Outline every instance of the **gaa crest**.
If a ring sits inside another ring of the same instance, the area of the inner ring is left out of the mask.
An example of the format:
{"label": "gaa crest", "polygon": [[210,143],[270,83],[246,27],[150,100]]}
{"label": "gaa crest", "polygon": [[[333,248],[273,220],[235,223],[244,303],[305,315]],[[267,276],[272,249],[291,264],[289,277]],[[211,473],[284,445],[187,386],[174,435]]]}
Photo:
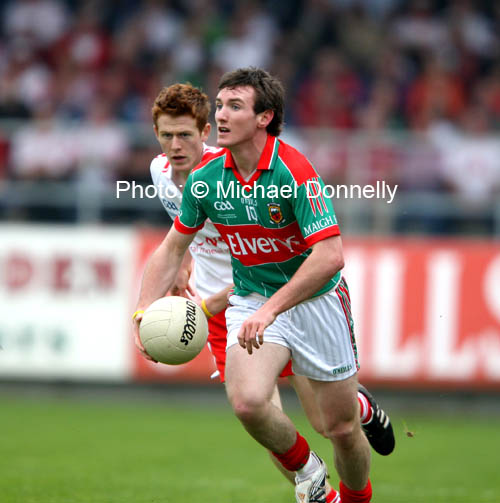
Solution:
{"label": "gaa crest", "polygon": [[268,203],[267,206],[268,206],[268,210],[271,221],[277,224],[281,223],[283,220],[283,215],[279,203]]}

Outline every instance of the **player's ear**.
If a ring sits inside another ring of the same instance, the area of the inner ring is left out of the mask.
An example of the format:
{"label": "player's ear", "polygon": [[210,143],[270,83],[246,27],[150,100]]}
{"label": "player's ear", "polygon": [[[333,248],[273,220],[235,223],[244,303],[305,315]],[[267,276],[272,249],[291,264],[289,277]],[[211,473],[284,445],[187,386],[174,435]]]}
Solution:
{"label": "player's ear", "polygon": [[272,110],[265,110],[265,111],[258,114],[257,117],[257,124],[259,128],[266,128],[272,120],[274,116],[274,111]]}
{"label": "player's ear", "polygon": [[156,124],[153,124],[153,127],[155,135],[157,139],[158,140],[159,140],[159,136],[158,129]]}
{"label": "player's ear", "polygon": [[208,138],[211,130],[211,124],[207,122],[207,123],[204,127],[201,132],[201,138],[203,142],[207,141]]}

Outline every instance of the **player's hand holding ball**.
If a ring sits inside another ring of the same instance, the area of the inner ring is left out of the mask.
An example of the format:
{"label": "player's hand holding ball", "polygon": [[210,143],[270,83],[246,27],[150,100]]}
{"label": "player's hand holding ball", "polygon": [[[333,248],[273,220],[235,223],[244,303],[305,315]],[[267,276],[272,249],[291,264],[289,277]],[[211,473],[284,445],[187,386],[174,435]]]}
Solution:
{"label": "player's hand holding ball", "polygon": [[201,352],[206,343],[208,335],[208,325],[206,316],[200,307],[193,301],[183,297],[173,296],[168,296],[155,301],[142,313],[136,315],[134,320],[141,319],[138,328],[139,342],[136,336],[136,345],[145,357],[165,364],[176,365],[188,362]]}

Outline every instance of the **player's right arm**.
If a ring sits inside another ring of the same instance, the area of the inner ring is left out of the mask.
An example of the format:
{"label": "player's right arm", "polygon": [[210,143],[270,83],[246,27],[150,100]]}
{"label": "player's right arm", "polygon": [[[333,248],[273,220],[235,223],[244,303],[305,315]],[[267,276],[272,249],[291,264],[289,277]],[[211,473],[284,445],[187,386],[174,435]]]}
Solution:
{"label": "player's right arm", "polygon": [[135,343],[140,352],[148,359],[154,361],[146,352],[139,338],[139,325],[142,318],[142,312],[154,301],[164,296],[173,285],[184,258],[186,252],[195,234],[191,234],[181,233],[172,227],[161,244],[158,247],[151,256],[146,266],[143,276],[139,297],[136,308],[136,313],[134,317],[134,333]]}
{"label": "player's right arm", "polygon": [[192,193],[191,188],[193,172],[187,180],[183,195],[180,214],[174,219],[174,224],[163,241],[150,258],[144,272],[139,298],[133,318],[134,322],[134,334],[136,346],[147,359],[154,361],[146,352],[140,340],[139,333],[139,325],[142,318],[142,312],[154,301],[164,296],[173,285],[183,260],[184,256],[196,233],[203,225],[207,217],[199,200]]}

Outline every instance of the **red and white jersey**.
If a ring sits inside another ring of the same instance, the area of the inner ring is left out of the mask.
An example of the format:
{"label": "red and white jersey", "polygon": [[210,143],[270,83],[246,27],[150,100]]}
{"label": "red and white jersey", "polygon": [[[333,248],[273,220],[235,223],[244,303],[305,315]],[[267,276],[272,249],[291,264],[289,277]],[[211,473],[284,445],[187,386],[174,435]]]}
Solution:
{"label": "red and white jersey", "polygon": [[[218,292],[233,282],[231,262],[229,248],[211,221],[206,219],[205,225],[197,232],[189,249],[194,260],[194,286],[201,297],[205,298]],[[151,161],[150,169],[153,182],[158,190],[158,196],[169,216],[174,220],[179,215],[182,199],[182,193],[172,180],[172,169],[165,154],[160,154]],[[204,144],[202,163],[221,150]]]}

